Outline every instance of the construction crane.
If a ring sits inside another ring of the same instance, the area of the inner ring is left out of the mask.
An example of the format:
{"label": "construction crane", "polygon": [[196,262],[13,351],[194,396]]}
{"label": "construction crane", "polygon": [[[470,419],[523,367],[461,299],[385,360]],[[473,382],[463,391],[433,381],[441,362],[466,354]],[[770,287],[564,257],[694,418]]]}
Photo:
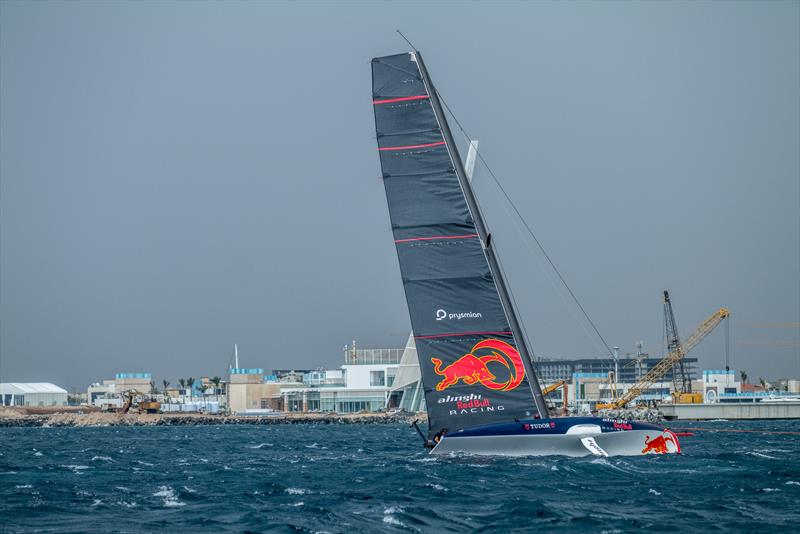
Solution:
{"label": "construction crane", "polygon": [[[684,342],[680,344],[648,371],[646,375],[623,395],[611,403],[597,405],[597,409],[618,409],[623,407],[643,393],[654,383],[660,380],[671,369],[683,359],[688,352],[692,350],[695,346],[720,324],[722,320],[728,318],[730,314],[729,310],[723,307],[701,323],[698,327]],[[676,399],[679,403],[685,399],[679,395]]]}
{"label": "construction crane", "polygon": [[559,381],[554,383],[542,389],[542,395],[545,396],[563,386],[567,384],[565,380],[561,380]]}
{"label": "construction crane", "polygon": [[560,380],[542,389],[542,394],[544,397],[560,388],[563,388],[562,393],[562,399],[563,401],[562,414],[567,415],[569,411],[568,404],[568,383],[564,380]]}
{"label": "construction crane", "polygon": [[[665,332],[667,343],[667,350],[668,354],[682,350],[674,314],[668,291],[664,289],[663,293]],[[684,365],[683,357],[676,362],[680,374],[676,373],[675,363],[673,364],[672,373],[674,387],[674,391],[679,394],[692,392],[691,387],[691,381],[687,375]]]}

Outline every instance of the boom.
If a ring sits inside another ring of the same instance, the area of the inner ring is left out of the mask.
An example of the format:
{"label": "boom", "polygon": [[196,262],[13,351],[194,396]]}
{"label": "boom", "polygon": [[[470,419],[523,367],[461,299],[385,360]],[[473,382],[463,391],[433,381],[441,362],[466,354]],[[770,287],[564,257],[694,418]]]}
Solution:
{"label": "boom", "polygon": [[660,361],[638,382],[632,387],[620,398],[605,406],[614,409],[622,408],[640,395],[661,378],[672,368],[682,360],[686,354],[719,325],[722,320],[730,316],[729,310],[723,307],[703,322],[698,327],[685,341],[669,352],[667,356]]}

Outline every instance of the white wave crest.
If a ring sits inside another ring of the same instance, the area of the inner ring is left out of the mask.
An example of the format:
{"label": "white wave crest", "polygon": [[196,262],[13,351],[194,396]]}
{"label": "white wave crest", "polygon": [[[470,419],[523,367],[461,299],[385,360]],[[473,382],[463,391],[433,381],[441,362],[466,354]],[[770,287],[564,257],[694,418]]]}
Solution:
{"label": "white wave crest", "polygon": [[746,454],[762,458],[771,459],[777,459],[777,457],[764,454],[759,452],[751,451]]}
{"label": "white wave crest", "polygon": [[176,507],[185,506],[185,503],[178,500],[175,490],[168,486],[159,486],[158,491],[152,495],[158,497],[162,497],[164,506],[169,507]]}
{"label": "white wave crest", "polygon": [[59,466],[70,470],[75,474],[79,475],[84,474],[81,472],[90,468],[89,466],[82,465],[68,464],[66,465],[61,465]]}

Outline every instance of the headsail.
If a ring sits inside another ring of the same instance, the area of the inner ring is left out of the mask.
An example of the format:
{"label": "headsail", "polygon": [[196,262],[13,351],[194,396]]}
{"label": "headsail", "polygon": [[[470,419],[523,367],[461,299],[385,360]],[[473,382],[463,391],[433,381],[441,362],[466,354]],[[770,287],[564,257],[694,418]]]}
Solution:
{"label": "headsail", "polygon": [[450,431],[481,424],[528,418],[538,413],[546,417],[546,410],[532,366],[491,251],[484,247],[487,232],[476,206],[436,95],[418,52],[372,59],[373,97],[378,147],[392,226],[421,369],[431,432]]}

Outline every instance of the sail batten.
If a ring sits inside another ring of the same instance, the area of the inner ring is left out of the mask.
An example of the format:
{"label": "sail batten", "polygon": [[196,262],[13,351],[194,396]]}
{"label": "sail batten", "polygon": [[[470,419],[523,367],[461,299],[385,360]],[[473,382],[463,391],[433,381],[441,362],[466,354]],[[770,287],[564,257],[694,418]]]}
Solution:
{"label": "sail batten", "polygon": [[530,380],[535,380],[526,351],[515,334],[514,317],[510,318],[495,277],[499,276],[484,245],[485,229],[465,183],[455,147],[434,90],[428,82],[422,59],[413,52],[373,59],[373,99],[378,146],[392,229],[419,359],[422,383],[429,415],[430,433],[437,434],[477,425],[529,417],[539,412]]}

